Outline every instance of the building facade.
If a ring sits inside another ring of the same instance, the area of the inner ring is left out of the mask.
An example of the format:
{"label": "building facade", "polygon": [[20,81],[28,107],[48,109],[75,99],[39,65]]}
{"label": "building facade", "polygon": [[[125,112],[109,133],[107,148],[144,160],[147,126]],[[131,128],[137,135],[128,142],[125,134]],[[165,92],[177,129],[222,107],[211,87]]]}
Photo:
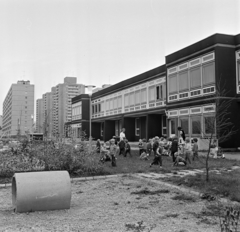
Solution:
{"label": "building facade", "polygon": [[2,136],[2,115],[0,115],[0,136]]}
{"label": "building facade", "polygon": [[77,77],[64,77],[64,83],[61,83],[56,86],[51,88],[51,92],[48,92],[42,95],[42,101],[43,107],[39,107],[39,111],[38,115],[43,115],[43,121],[39,120],[42,127],[42,133],[49,138],[54,137],[64,137],[66,133],[65,128],[65,123],[71,121],[72,117],[72,106],[71,104],[72,98],[85,92],[85,86],[81,84],[77,84]]}
{"label": "building facade", "polygon": [[91,106],[92,136],[104,140],[109,140],[112,136],[119,135],[121,127],[126,128],[126,136],[129,141],[136,141],[140,138],[150,138],[156,136],[171,136],[178,135],[177,127],[181,126],[184,130],[187,136],[191,138],[195,137],[199,139],[200,143],[209,138],[212,132],[210,126],[212,121],[214,126],[213,136],[216,136],[219,120],[216,120],[215,114],[220,109],[220,105],[216,103],[216,94],[219,94],[220,102],[226,99],[231,100],[231,104],[228,110],[229,114],[226,119],[230,121],[235,129],[235,133],[226,141],[219,145],[226,148],[233,148],[240,147],[240,122],[239,118],[240,110],[240,35],[232,36],[233,35],[215,34],[209,37],[187,47],[173,53],[165,57],[165,64],[154,69],[93,93],[91,101]]}
{"label": "building facade", "polygon": [[20,135],[24,135],[28,133],[32,132],[33,125],[34,107],[34,85],[30,84],[30,81],[18,81],[17,84],[12,84],[4,101],[3,106],[3,133],[7,136]]}
{"label": "building facade", "polygon": [[90,98],[88,94],[82,94],[72,98],[72,117],[71,121],[66,123],[65,125],[67,133],[66,135],[67,137],[80,138],[84,135],[89,135],[89,126],[90,120],[89,122],[90,116],[89,118],[90,112]]}
{"label": "building facade", "polygon": [[37,99],[36,104],[36,132],[39,133],[43,133],[43,128],[44,116],[44,112],[43,99]]}

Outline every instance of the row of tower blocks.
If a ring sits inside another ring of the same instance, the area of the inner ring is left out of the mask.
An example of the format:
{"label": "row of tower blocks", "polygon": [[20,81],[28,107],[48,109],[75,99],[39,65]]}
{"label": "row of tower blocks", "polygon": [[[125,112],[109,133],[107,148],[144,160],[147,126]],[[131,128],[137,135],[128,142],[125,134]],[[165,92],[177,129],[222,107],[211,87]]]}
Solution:
{"label": "row of tower blocks", "polygon": [[[228,148],[236,148],[240,146],[240,34],[236,35],[215,34],[169,55],[165,56],[165,64],[116,84],[95,90],[92,95],[85,94],[85,86],[77,83],[77,79],[73,77],[66,77],[63,83],[53,87],[50,92],[43,94],[42,99],[37,99],[36,120],[36,129],[38,133],[43,133],[48,137],[71,137],[80,138],[83,131],[89,136],[91,122],[91,135],[94,139],[109,140],[115,135],[119,135],[121,128],[126,128],[126,136],[129,141],[137,141],[141,138],[149,139],[155,136],[164,136],[168,137],[178,135],[177,127],[181,126],[189,138],[195,137],[202,141],[210,136],[209,122],[213,119],[216,111],[215,96],[218,86],[227,93],[223,97],[232,100],[228,117],[230,121],[234,126],[235,134],[220,146]],[[31,116],[34,110],[34,86],[29,83],[19,82],[17,87],[13,84],[4,102],[3,117],[3,131],[13,135],[19,128],[19,119],[23,132],[31,121]],[[17,107],[18,103],[9,103],[15,99],[22,102],[28,107]],[[20,88],[24,89],[21,94],[14,88]]]}

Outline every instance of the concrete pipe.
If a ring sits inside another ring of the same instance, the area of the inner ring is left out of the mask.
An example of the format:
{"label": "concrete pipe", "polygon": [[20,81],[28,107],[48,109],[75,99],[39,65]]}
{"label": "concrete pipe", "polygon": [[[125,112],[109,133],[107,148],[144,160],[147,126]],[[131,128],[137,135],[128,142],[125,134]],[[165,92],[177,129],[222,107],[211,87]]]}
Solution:
{"label": "concrete pipe", "polygon": [[48,171],[46,172],[39,172],[19,173],[15,173],[12,179],[12,202],[15,212],[24,212],[39,211],[52,210],[69,209],[71,200],[71,183],[69,173],[66,171]]}

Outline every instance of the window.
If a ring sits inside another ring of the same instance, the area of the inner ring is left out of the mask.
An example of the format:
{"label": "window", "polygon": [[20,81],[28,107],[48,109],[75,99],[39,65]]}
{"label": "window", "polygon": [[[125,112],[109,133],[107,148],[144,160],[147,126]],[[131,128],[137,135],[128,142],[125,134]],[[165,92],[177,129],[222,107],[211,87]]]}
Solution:
{"label": "window", "polygon": [[119,96],[118,99],[118,108],[122,108],[122,96]]}
{"label": "window", "polygon": [[163,135],[167,135],[167,118],[164,114],[162,117],[162,133]]}
{"label": "window", "polygon": [[187,117],[183,117],[185,118],[181,118],[179,119],[180,125],[184,131],[186,135],[189,134],[189,118]]}
{"label": "window", "polygon": [[92,105],[92,114],[96,113],[94,111],[94,105]]}
{"label": "window", "polygon": [[191,118],[192,135],[200,135],[201,133],[201,116],[195,116]]}
{"label": "window", "polygon": [[141,119],[137,118],[135,120],[135,135],[138,136],[140,135],[140,120]]}
{"label": "window", "polygon": [[104,123],[102,121],[101,126],[101,136],[103,136],[104,128]]}
{"label": "window", "polygon": [[101,104],[98,104],[98,112],[101,112]]}
{"label": "window", "polygon": [[125,94],[124,97],[124,106],[127,107],[129,106],[129,94]]}
{"label": "window", "polygon": [[134,92],[130,93],[130,106],[133,106],[134,104]]}
{"label": "window", "polygon": [[196,67],[198,68],[194,68],[190,70],[190,81],[191,89],[198,88],[202,87],[201,86],[201,72],[200,67]]}
{"label": "window", "polygon": [[106,111],[110,110],[109,109],[109,100],[106,100]]}
{"label": "window", "polygon": [[117,97],[115,97],[114,100],[114,109],[117,109]]}
{"label": "window", "polygon": [[155,86],[151,86],[153,87],[149,87],[149,102],[155,101]]}
{"label": "window", "polygon": [[140,96],[140,91],[141,90],[135,92],[135,105],[139,105],[140,103],[140,99],[141,101]]}
{"label": "window", "polygon": [[156,89],[156,99],[159,100],[160,98],[160,86],[157,86]]}
{"label": "window", "polygon": [[207,85],[215,83],[215,67],[214,63],[210,63],[203,66],[203,85]]}
{"label": "window", "polygon": [[27,109],[27,106],[25,106],[25,109]]}
{"label": "window", "polygon": [[141,103],[146,103],[147,101],[147,89],[145,88],[143,89],[141,89]]}
{"label": "window", "polygon": [[207,134],[215,134],[215,120],[214,116],[205,116],[204,119],[204,133]]}
{"label": "window", "polygon": [[240,61],[237,62],[238,78],[238,82],[240,85]]}
{"label": "window", "polygon": [[98,113],[98,108],[96,103],[95,106],[95,113]]}
{"label": "window", "polygon": [[110,104],[109,108],[110,108],[111,111],[113,108],[113,98],[109,100]]}
{"label": "window", "polygon": [[185,91],[189,89],[188,73],[186,70],[185,72],[183,72],[179,73],[179,91]]}
{"label": "window", "polygon": [[167,99],[166,98],[166,83],[163,83],[162,86],[162,90],[163,100]]}
{"label": "window", "polygon": [[105,101],[101,102],[101,110],[104,111],[104,102]]}
{"label": "window", "polygon": [[176,75],[169,76],[169,94],[176,93],[178,91],[177,80],[177,75],[175,74]]}

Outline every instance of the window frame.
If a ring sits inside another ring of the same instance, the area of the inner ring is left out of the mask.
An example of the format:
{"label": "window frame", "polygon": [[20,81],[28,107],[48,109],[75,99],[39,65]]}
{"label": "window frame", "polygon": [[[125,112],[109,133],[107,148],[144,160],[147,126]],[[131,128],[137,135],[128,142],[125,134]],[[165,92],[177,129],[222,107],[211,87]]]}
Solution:
{"label": "window frame", "polygon": [[[203,64],[202,65],[202,88],[206,87],[207,86],[215,85],[216,83],[216,78],[215,65],[215,61],[209,61],[211,62],[207,62]],[[204,83],[204,67],[206,67],[210,65],[211,65],[213,64],[214,79],[214,80],[213,82],[209,82],[205,84]]]}
{"label": "window frame", "polygon": [[210,133],[206,133],[206,128],[205,119],[208,118],[214,118],[215,119],[214,126],[214,131],[213,136],[216,136],[216,128],[217,130],[216,125],[216,118],[214,114],[203,114],[203,134],[207,136],[209,136],[212,134]]}
{"label": "window frame", "polygon": [[[203,127],[202,123],[203,125],[202,120],[202,115],[201,114],[197,114],[195,115],[191,115],[190,120],[190,128],[191,136],[202,136],[202,125]],[[194,118],[200,118],[200,133],[198,134],[193,133],[193,123],[192,125],[193,121]]]}

